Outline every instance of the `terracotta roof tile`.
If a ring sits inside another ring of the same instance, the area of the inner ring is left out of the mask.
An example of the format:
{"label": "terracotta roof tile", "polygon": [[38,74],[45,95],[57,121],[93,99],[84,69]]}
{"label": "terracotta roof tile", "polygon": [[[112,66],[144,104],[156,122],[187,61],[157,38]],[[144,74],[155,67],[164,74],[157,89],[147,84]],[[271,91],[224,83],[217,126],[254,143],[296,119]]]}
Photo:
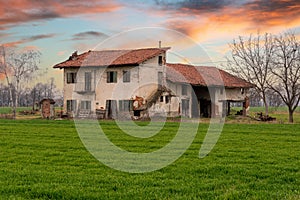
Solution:
{"label": "terracotta roof tile", "polygon": [[188,83],[192,85],[207,86],[220,86],[224,85],[224,86],[229,88],[242,87],[249,88],[254,86],[248,82],[229,73],[215,67],[200,66],[196,66],[184,64],[175,64],[167,63],[167,79],[173,82]]}
{"label": "terracotta roof tile", "polygon": [[91,67],[96,66],[109,66],[132,65],[137,65],[162,53],[166,52],[169,48],[146,48],[144,49],[122,50],[112,50],[94,51],[90,51],[83,53],[79,55],[70,56],[68,60],[55,65],[54,68],[78,67],[91,66]]}

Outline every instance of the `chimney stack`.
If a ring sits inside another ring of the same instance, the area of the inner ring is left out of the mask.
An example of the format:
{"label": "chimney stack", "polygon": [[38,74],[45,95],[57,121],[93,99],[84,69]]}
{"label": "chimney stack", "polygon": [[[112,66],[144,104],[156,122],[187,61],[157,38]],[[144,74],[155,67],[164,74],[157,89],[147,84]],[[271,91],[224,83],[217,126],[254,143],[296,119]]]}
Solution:
{"label": "chimney stack", "polygon": [[159,48],[161,48],[161,41],[159,41]]}

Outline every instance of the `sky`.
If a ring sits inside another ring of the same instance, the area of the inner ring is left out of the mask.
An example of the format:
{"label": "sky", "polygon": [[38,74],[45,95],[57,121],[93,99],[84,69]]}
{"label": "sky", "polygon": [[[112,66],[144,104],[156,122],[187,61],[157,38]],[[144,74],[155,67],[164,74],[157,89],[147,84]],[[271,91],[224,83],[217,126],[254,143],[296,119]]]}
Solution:
{"label": "sky", "polygon": [[0,0],[0,45],[25,50],[36,50],[41,52],[41,59],[40,68],[45,72],[41,80],[46,80],[54,76],[57,86],[62,86],[62,70],[53,69],[54,65],[67,59],[75,50],[81,53],[90,50],[115,49],[126,49],[150,47],[158,47],[158,41],[162,41],[162,46],[171,46],[168,56],[168,62],[185,62],[199,65],[214,66],[220,66],[230,52],[229,44],[237,37],[266,32],[277,34],[291,29],[300,39],[300,5],[299,0],[177,0],[150,0],[146,1],[138,0],[91,0],[87,1],[79,0]]}

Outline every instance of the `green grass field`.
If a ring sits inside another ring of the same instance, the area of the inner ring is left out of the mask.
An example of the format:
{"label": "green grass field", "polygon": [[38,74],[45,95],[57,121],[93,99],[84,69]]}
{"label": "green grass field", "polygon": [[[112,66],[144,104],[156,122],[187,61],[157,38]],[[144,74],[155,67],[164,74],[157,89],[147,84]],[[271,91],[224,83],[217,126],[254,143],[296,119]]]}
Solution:
{"label": "green grass field", "polygon": [[[0,199],[300,199],[300,124],[225,124],[221,137],[212,152],[206,157],[202,159],[198,158],[199,151],[208,126],[207,124],[200,124],[198,133],[192,144],[185,154],[172,164],[157,171],[141,174],[132,174],[118,171],[105,166],[93,157],[85,148],[81,142],[72,121],[28,120],[0,120]],[[163,132],[151,138],[138,140],[122,133],[113,121],[105,121],[100,123],[110,139],[116,144],[125,149],[136,152],[148,152],[159,148],[174,136],[178,126],[177,122],[167,122]],[[147,125],[142,121],[139,125]]]}
{"label": "green grass field", "polygon": [[[277,119],[275,123],[288,123],[288,112],[287,107],[283,106],[281,107],[270,107],[269,110],[269,115],[276,118]],[[35,115],[23,115],[18,112],[23,111],[31,111],[33,107],[21,107],[17,108],[17,119],[37,119],[42,117],[38,111]],[[232,107],[231,109],[231,113],[232,115],[228,117],[228,122],[234,123],[238,122],[239,123],[243,122],[246,123],[253,122],[252,120],[248,119],[242,119],[236,120],[235,113],[242,109],[239,107]],[[264,107],[250,107],[250,111],[249,112],[250,116],[254,117],[258,112],[265,112]],[[298,107],[294,113],[294,123],[300,123],[300,107]],[[12,112],[12,108],[8,107],[0,107],[0,117],[2,113],[3,114],[11,114]],[[61,111],[61,108],[57,107],[56,110],[57,113]],[[203,119],[203,121],[210,121],[207,119]]]}
{"label": "green grass field", "polygon": [[[12,113],[12,108],[10,107],[0,107],[0,114],[7,114]],[[32,107],[20,107],[16,108],[17,113],[18,112],[23,111],[28,111],[32,110]]]}
{"label": "green grass field", "polygon": [[[284,106],[280,107],[270,107],[269,110],[269,116],[277,118],[276,119],[276,121],[271,123],[288,123],[288,108]],[[265,114],[265,108],[263,107],[250,107],[249,114],[250,116],[255,117],[256,115],[256,113],[263,112],[261,113]],[[237,111],[241,110],[241,108],[239,107],[232,107],[231,109],[231,113],[232,115],[228,117],[228,121],[231,121],[236,118],[234,115]],[[300,123],[300,107],[299,107],[295,110],[294,115],[294,123]],[[237,122],[244,122],[249,123],[253,122],[252,120],[248,119],[242,119],[244,120],[240,120]],[[237,120],[233,120],[234,124]]]}

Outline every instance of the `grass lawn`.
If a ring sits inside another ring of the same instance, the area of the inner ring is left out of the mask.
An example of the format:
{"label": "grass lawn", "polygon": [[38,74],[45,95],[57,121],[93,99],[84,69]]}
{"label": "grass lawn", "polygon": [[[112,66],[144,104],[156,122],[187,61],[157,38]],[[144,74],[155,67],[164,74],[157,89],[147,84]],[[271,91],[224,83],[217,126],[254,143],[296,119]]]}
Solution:
{"label": "grass lawn", "polygon": [[[206,158],[198,159],[199,150],[207,129],[208,124],[200,124],[198,133],[192,144],[185,154],[172,164],[157,171],[141,174],[133,174],[117,171],[102,164],[87,151],[81,142],[72,121],[28,120],[0,120],[0,199],[300,199],[300,124],[225,124],[221,137],[212,152]],[[168,140],[174,136],[178,126],[178,122],[168,122],[162,132],[151,138],[138,140],[122,133],[113,121],[105,121],[100,123],[110,139],[124,149],[137,152],[149,152],[161,147]],[[142,121],[140,125],[146,125]]]}
{"label": "grass lawn", "polygon": [[[283,107],[270,107],[269,110],[269,116],[277,118],[276,119],[276,121],[272,123],[288,123],[288,108],[285,106],[281,106]],[[250,116],[255,117],[256,115],[256,113],[263,112],[261,113],[265,114],[265,108],[263,107],[250,107],[249,114]],[[234,123],[238,121],[234,119],[237,118],[234,116],[236,112],[242,109],[241,107],[232,107],[231,111],[231,115],[229,118],[229,120],[233,120]],[[294,123],[300,123],[300,107],[297,107],[297,108],[294,113]],[[253,122],[252,120],[248,119],[242,119],[244,120],[239,120],[241,123],[242,121],[247,123],[249,122]]]}
{"label": "grass lawn", "polygon": [[[12,113],[12,108],[10,107],[0,107],[0,114],[7,114]],[[31,111],[32,109],[32,107],[18,107],[17,109],[16,107],[16,112],[25,111]]]}

